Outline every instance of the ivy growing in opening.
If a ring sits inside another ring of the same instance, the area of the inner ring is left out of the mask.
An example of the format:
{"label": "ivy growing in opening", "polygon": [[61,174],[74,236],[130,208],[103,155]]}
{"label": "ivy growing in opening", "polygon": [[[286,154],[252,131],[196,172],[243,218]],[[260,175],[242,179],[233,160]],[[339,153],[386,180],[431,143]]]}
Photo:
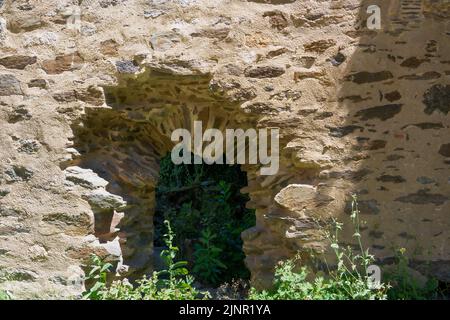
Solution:
{"label": "ivy growing in opening", "polygon": [[180,248],[181,258],[189,262],[197,279],[204,284],[216,286],[225,282],[229,282],[233,279],[248,279],[250,274],[244,263],[245,256],[242,247],[241,232],[255,225],[255,211],[244,207],[249,199],[248,195],[241,194],[240,189],[247,185],[246,173],[240,170],[240,165],[198,164],[182,165],[174,165],[169,154],[160,162],[160,179],[156,191],[156,207],[154,219],[155,230],[154,243],[155,247],[164,247],[163,236],[165,231],[164,220],[169,220],[176,235],[175,244]]}

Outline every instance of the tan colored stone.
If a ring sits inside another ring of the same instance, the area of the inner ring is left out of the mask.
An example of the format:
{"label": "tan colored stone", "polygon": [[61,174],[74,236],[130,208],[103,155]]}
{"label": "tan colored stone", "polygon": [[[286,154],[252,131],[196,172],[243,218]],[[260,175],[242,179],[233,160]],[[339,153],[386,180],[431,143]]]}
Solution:
{"label": "tan colored stone", "polygon": [[[100,4],[81,4],[80,30],[69,30],[57,0],[45,0],[36,5],[7,1],[1,9],[0,28],[0,71],[0,212],[0,267],[21,280],[0,282],[0,288],[8,290],[16,298],[78,298],[84,286],[72,284],[82,277],[82,267],[94,252],[115,262],[123,259],[123,275],[137,276],[152,270],[153,245],[152,241],[155,188],[159,173],[158,159],[172,149],[171,132],[176,128],[191,129],[195,119],[221,129],[280,127],[280,170],[275,176],[261,177],[257,166],[243,165],[248,177],[249,207],[256,209],[256,225],[243,233],[244,251],[254,287],[270,287],[275,263],[300,253],[306,262],[310,251],[324,251],[329,247],[323,233],[331,217],[348,223],[350,193],[358,192],[362,219],[367,222],[361,236],[379,261],[391,261],[394,246],[406,247],[408,255],[415,253],[414,269],[427,264],[432,275],[443,281],[450,281],[448,240],[450,200],[448,89],[449,80],[448,14],[450,7],[447,0],[399,1],[377,1],[382,10],[382,30],[366,30],[368,0],[319,1],[267,0],[211,3],[207,1],[160,1],[150,8],[145,1],[104,1]],[[342,242],[353,243],[351,228],[343,228]]]}
{"label": "tan colored stone", "polygon": [[62,73],[66,71],[72,71],[81,68],[83,61],[81,57],[78,52],[73,52],[75,53],[64,55],[59,55],[53,60],[46,60],[42,62],[42,66],[47,74],[58,74]]}

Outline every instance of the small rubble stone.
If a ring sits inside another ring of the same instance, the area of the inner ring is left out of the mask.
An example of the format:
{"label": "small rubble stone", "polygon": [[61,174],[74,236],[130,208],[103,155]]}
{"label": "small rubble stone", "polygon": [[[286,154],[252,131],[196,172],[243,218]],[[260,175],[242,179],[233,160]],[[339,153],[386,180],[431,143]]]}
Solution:
{"label": "small rubble stone", "polygon": [[0,96],[18,95],[22,95],[23,94],[22,89],[21,89],[19,80],[13,75],[11,74],[0,74]]}
{"label": "small rubble stone", "polygon": [[31,65],[37,62],[37,57],[35,56],[29,56],[18,55],[14,56],[9,56],[1,58],[0,59],[0,65],[4,66],[5,68],[12,69],[16,69],[23,70],[26,66]]}

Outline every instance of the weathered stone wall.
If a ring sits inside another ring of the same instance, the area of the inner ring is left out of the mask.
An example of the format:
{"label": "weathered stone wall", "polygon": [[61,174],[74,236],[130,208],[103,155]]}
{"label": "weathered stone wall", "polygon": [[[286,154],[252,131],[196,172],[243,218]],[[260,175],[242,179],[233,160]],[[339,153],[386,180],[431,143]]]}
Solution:
{"label": "weathered stone wall", "polygon": [[[250,193],[249,206],[256,209],[257,225],[243,233],[244,247],[254,286],[268,286],[275,262],[301,251],[306,261],[310,252],[328,248],[322,231],[332,217],[348,222],[349,195],[358,192],[364,221],[363,238],[380,262],[390,262],[395,248],[404,247],[419,272],[428,261],[433,275],[444,281],[450,281],[450,169],[450,48],[449,1],[414,0],[378,1],[343,0],[339,1],[254,1],[159,0],[3,1],[0,7],[0,286],[19,298],[69,298],[82,292],[83,265],[93,251],[117,262],[121,275],[136,275],[152,270],[152,212],[154,205],[154,189],[158,176],[158,158],[171,149],[170,132],[179,127],[190,128],[198,118],[210,128],[280,127],[280,172],[274,176],[260,176],[258,166],[245,166],[250,184],[243,191]],[[374,3],[382,8],[382,31],[366,29],[367,7]],[[343,242],[351,242],[351,230],[345,230]],[[67,20],[78,23],[78,30],[68,27]]]}

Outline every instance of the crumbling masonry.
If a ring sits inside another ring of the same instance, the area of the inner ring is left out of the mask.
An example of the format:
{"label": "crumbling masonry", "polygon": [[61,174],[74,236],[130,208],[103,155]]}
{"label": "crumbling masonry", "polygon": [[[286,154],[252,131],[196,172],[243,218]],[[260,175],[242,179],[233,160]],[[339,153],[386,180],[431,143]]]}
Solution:
{"label": "crumbling masonry", "polygon": [[[218,1],[196,0],[70,0],[14,1],[0,1],[0,286],[17,298],[67,298],[79,296],[82,291],[83,268],[92,252],[117,262],[119,274],[132,277],[152,270],[154,189],[158,178],[158,161],[173,147],[169,134],[176,128],[190,128],[195,120],[202,120],[205,128],[280,128],[280,170],[276,176],[260,176],[257,164],[245,166],[249,183],[243,191],[250,195],[249,207],[256,209],[257,225],[242,234],[247,263],[255,287],[269,287],[275,263],[300,252],[307,264],[310,253],[327,251],[328,245],[323,232],[332,217],[348,223],[350,194],[358,193],[364,224],[362,238],[382,265],[391,263],[395,248],[405,247],[418,275],[428,268],[432,275],[447,283],[450,277],[450,1],[416,0],[347,0],[333,1],[315,0]],[[366,26],[368,5],[381,7],[381,30],[369,30]],[[344,229],[342,242],[351,243],[351,230]]]}

